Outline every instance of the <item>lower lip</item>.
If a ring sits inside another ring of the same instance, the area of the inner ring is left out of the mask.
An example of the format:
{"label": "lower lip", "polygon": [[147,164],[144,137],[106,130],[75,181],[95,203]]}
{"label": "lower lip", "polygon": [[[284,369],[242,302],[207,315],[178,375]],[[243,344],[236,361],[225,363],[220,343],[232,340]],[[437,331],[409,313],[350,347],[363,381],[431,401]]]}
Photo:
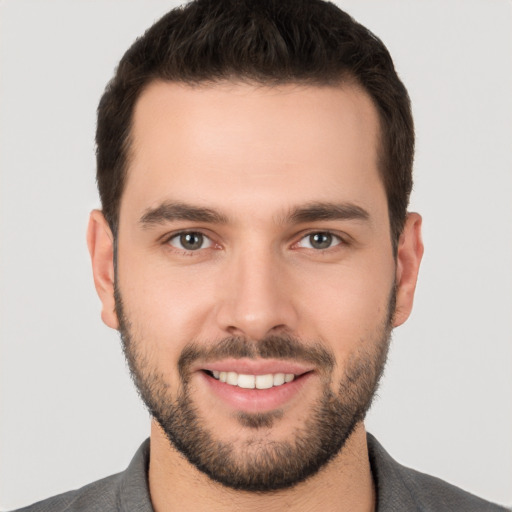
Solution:
{"label": "lower lip", "polygon": [[298,396],[305,385],[313,376],[311,372],[301,375],[291,382],[278,386],[263,390],[255,389],[246,389],[224,383],[201,371],[199,374],[205,384],[210,388],[213,393],[219,397],[230,406],[236,410],[252,413],[257,413],[268,412],[284,406]]}

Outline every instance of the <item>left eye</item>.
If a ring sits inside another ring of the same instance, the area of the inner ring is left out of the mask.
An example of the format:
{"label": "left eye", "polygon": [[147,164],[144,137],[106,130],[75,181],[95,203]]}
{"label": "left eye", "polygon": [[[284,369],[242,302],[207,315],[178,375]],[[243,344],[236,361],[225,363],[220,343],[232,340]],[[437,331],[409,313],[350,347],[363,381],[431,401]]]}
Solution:
{"label": "left eye", "polygon": [[308,235],[301,239],[298,245],[301,247],[312,249],[321,250],[327,249],[340,244],[342,242],[341,238],[331,233],[327,232],[316,232]]}
{"label": "left eye", "polygon": [[184,232],[176,235],[171,238],[168,243],[172,246],[182,250],[192,251],[196,251],[200,249],[208,248],[212,246],[212,241],[206,236],[199,232]]}

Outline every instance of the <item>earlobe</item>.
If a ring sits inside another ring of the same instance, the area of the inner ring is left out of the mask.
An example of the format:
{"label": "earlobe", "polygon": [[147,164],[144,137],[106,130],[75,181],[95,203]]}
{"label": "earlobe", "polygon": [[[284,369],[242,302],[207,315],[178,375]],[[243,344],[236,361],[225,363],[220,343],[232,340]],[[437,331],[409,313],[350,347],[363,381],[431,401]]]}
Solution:
{"label": "earlobe", "polygon": [[407,217],[404,229],[400,237],[397,253],[396,278],[397,295],[396,296],[396,307],[392,325],[396,327],[404,323],[410,315],[412,308],[419,269],[424,250],[421,232],[422,217],[416,213],[409,213]]}
{"label": "earlobe", "polygon": [[114,273],[114,242],[113,235],[108,224],[101,211],[97,210],[93,210],[90,215],[87,233],[87,242],[91,259],[94,281],[97,293],[102,303],[102,311],[101,316],[104,323],[108,326],[114,329],[118,329],[118,320],[115,310],[114,287],[115,274]]}

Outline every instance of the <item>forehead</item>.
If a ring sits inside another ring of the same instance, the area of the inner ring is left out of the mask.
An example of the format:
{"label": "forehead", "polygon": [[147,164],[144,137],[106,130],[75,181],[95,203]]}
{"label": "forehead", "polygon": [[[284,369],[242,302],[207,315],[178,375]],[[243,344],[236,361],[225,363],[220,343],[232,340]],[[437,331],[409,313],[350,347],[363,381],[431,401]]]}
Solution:
{"label": "forehead", "polygon": [[379,123],[377,112],[370,97],[356,85],[332,86],[285,85],[273,87],[228,82],[197,86],[157,81],[147,88],[136,103],[133,119],[131,157],[126,186],[121,205],[121,217],[124,203],[140,211],[170,199],[207,206],[242,209],[263,202],[270,208],[287,208],[301,202],[347,200],[373,201],[371,190],[382,198],[384,193],[378,170]]}

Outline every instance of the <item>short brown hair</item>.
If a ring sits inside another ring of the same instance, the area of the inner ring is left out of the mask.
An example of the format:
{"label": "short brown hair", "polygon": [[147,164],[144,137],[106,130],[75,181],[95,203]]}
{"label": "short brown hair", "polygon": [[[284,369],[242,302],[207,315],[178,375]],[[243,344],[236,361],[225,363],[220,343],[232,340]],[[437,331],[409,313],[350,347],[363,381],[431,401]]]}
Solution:
{"label": "short brown hair", "polygon": [[98,108],[97,142],[97,181],[104,214],[115,236],[117,232],[120,202],[127,173],[131,126],[135,103],[147,85],[157,79],[191,84],[225,80],[246,81],[267,85],[294,83],[317,85],[337,84],[355,80],[371,97],[379,113],[381,134],[379,171],[386,189],[392,240],[395,251],[404,225],[412,184],[412,168],[414,149],[414,130],[409,98],[405,87],[396,74],[391,57],[383,43],[373,34],[332,3],[319,0],[196,0],[166,14],[141,36],[123,56],[112,79],[107,86]]}

